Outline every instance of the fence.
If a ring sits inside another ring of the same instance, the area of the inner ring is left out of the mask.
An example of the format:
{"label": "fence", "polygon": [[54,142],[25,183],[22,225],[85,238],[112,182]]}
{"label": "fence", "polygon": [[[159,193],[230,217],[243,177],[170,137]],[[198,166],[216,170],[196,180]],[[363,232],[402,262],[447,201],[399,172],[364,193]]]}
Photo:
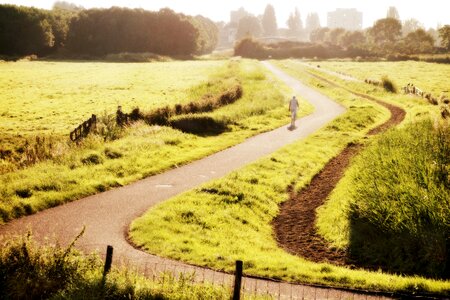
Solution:
{"label": "fence", "polygon": [[[392,299],[386,294],[371,294],[360,291],[353,291],[316,286],[305,285],[301,284],[294,284],[263,278],[253,277],[244,275],[244,268],[245,264],[241,261],[236,261],[236,268],[234,273],[219,272],[206,268],[199,267],[176,262],[171,263],[167,260],[148,255],[150,259],[134,259],[125,254],[122,257],[120,253],[115,255],[114,264],[134,268],[140,274],[150,279],[170,288],[178,281],[187,281],[193,284],[210,284],[225,290],[232,300],[259,298],[258,299],[284,299],[288,300],[307,299]],[[106,256],[103,256],[105,263],[105,276],[111,266],[112,258],[112,248],[108,246]]]}
{"label": "fence", "polygon": [[92,114],[91,118],[85,121],[70,133],[70,137],[71,141],[78,141],[82,138],[87,136],[91,131],[95,130],[97,122],[97,118],[95,114]]}

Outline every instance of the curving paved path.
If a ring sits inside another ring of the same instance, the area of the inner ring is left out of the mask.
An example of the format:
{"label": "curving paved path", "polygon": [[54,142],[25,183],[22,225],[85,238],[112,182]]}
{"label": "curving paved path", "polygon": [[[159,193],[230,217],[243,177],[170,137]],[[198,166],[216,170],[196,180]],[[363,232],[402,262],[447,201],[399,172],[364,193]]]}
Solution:
{"label": "curving paved path", "polygon": [[[211,281],[215,283],[231,284],[232,276],[227,274],[197,267],[148,254],[134,248],[126,241],[129,224],[151,207],[178,194],[193,188],[205,182],[222,177],[230,172],[239,168],[275,151],[281,147],[307,136],[344,112],[344,108],[325,96],[299,82],[267,62],[262,62],[266,67],[293,89],[295,93],[307,99],[315,108],[314,113],[298,120],[296,130],[290,131],[283,127],[248,139],[240,144],[184,166],[147,178],[126,186],[91,196],[29,216],[14,220],[0,227],[0,240],[5,239],[9,236],[23,233],[31,229],[36,241],[58,240],[60,244],[67,245],[85,226],[86,231],[75,246],[85,252],[99,251],[103,253],[107,245],[114,246],[114,262],[120,261],[135,267],[148,275],[155,274],[159,271],[169,270],[175,272],[195,272],[195,279],[201,281]],[[354,298],[350,292],[324,288],[273,282],[268,280],[246,278],[244,282],[244,290],[259,293],[269,293],[284,299],[306,298],[311,299],[333,299]]]}

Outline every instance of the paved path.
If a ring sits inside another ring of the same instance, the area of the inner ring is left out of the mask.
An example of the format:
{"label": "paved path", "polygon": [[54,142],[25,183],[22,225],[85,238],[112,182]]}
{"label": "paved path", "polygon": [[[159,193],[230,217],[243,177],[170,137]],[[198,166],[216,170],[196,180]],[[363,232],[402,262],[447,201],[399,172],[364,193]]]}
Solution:
{"label": "paved path", "polygon": [[[297,121],[297,129],[292,131],[287,130],[287,126],[253,137],[240,144],[182,167],[168,171],[162,174],[147,178],[126,186],[92,196],[12,221],[0,227],[0,239],[32,229],[34,238],[39,241],[57,239],[62,245],[66,244],[78,234],[84,225],[87,231],[76,244],[77,248],[87,252],[97,251],[104,252],[108,244],[114,246],[114,260],[130,264],[149,275],[156,274],[160,271],[187,272],[195,272],[196,280],[226,284],[231,284],[233,276],[226,274],[193,266],[148,254],[134,248],[128,243],[126,238],[130,223],[149,208],[178,194],[193,188],[205,182],[222,177],[230,172],[239,168],[275,151],[281,147],[300,139],[304,138],[344,112],[344,108],[325,96],[299,82],[265,61],[265,66],[292,88],[296,94],[305,98],[315,107],[314,113]],[[282,299],[342,299],[353,298],[354,294],[345,291],[273,282],[266,280],[246,278],[244,282],[244,290],[259,293],[266,292]]]}
{"label": "paved path", "polygon": [[314,66],[310,64],[299,60],[298,62],[303,65],[309,68],[318,70],[321,72],[326,73],[333,76],[340,78],[347,81],[359,82],[363,82],[363,80],[358,79],[350,75],[342,73],[343,72],[336,72],[328,69],[324,69],[322,66],[318,65]]}

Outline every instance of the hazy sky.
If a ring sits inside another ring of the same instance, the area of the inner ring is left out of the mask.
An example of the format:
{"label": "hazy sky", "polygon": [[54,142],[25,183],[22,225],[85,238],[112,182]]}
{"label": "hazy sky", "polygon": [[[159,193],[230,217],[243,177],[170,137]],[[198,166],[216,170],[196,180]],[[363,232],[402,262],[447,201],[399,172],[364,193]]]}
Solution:
{"label": "hazy sky", "polygon": [[[286,27],[286,21],[290,13],[298,6],[303,22],[309,12],[318,12],[322,26],[326,26],[326,13],[337,8],[356,8],[363,13],[363,28],[372,26],[375,20],[385,17],[389,6],[395,6],[402,20],[413,18],[417,19],[428,28],[431,27],[435,28],[438,24],[450,24],[450,0],[299,0],[295,1],[289,0],[264,1],[260,0],[225,0],[221,1],[207,0],[127,0],[115,0],[111,1],[99,0],[68,0],[71,2],[86,8],[119,6],[123,7],[142,8],[149,10],[158,10],[164,7],[169,7],[176,11],[191,15],[201,14],[215,21],[229,21],[229,11],[243,7],[248,11],[256,15],[262,14],[267,4],[271,3],[274,5],[279,27]],[[43,0],[31,1],[27,0],[5,1],[0,1],[0,3],[6,3],[50,9],[55,0]]]}

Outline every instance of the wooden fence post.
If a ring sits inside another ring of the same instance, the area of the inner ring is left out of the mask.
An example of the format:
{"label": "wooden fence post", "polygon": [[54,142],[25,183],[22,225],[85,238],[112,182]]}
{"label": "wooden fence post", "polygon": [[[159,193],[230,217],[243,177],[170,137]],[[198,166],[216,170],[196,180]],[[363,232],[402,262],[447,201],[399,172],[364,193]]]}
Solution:
{"label": "wooden fence post", "polygon": [[243,262],[239,260],[237,261],[236,262],[235,281],[234,283],[233,300],[240,300],[241,289],[241,285],[243,270]]}
{"label": "wooden fence post", "polygon": [[113,253],[113,247],[109,245],[108,244],[107,249],[106,258],[104,268],[103,276],[105,279],[105,277],[110,270],[111,269]]}

